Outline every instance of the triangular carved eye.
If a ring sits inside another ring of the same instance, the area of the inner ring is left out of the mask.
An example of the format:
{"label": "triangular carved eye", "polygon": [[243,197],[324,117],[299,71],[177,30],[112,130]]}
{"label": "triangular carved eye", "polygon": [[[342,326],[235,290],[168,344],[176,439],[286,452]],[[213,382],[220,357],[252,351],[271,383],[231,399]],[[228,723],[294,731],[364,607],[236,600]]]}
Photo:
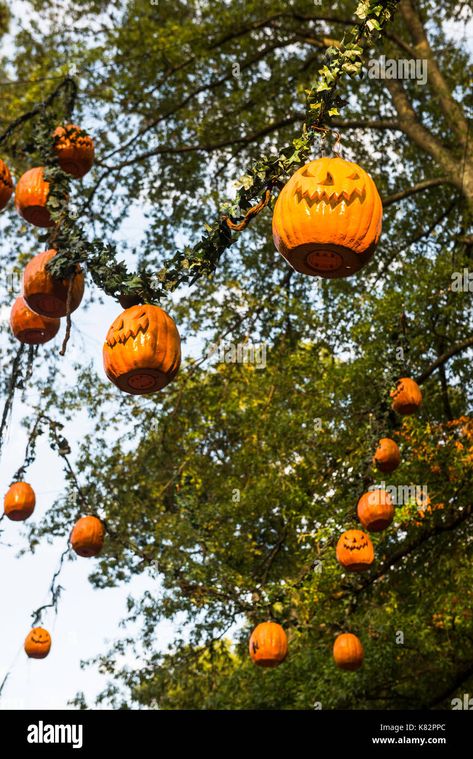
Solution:
{"label": "triangular carved eye", "polygon": [[360,179],[359,173],[355,172],[354,173],[348,176],[347,178],[351,180],[355,180]]}

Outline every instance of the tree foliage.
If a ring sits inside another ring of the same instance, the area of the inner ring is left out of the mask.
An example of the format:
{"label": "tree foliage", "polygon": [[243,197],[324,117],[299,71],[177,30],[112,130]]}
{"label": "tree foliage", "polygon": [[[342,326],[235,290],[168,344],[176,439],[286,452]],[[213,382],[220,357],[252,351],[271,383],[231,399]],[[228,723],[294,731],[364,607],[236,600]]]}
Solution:
{"label": "tree foliage", "polygon": [[[65,424],[85,407],[96,425],[74,462],[86,501],[99,505],[111,535],[91,579],[99,588],[123,582],[144,571],[156,577],[156,591],[129,601],[129,619],[140,623],[140,640],[125,640],[98,660],[112,681],[101,699],[117,705],[150,705],[162,708],[314,708],[413,708],[449,705],[451,697],[473,685],[473,621],[471,609],[472,507],[471,361],[472,313],[469,293],[452,289],[452,274],[469,267],[472,251],[473,161],[471,128],[473,66],[466,44],[445,34],[447,20],[467,21],[472,15],[467,3],[402,0],[394,20],[366,57],[428,59],[428,82],[362,77],[354,48],[352,76],[340,76],[328,134],[315,142],[312,157],[331,152],[340,131],[342,154],[370,171],[384,200],[383,237],[373,260],[358,276],[325,282],[294,273],[273,249],[270,209],[263,210],[222,256],[215,271],[173,300],[163,298],[189,345],[198,342],[200,358],[189,352],[176,383],[150,398],[124,397],[84,364],[72,388],[35,374],[37,392]],[[79,86],[74,120],[95,134],[100,153],[91,179],[71,191],[86,233],[110,243],[127,215],[142,211],[147,219],[139,249],[122,249],[138,271],[162,272],[177,251],[194,245],[237,179],[243,194],[254,186],[246,167],[292,143],[305,118],[305,91],[338,50],[343,33],[355,21],[353,1],[316,5],[308,0],[210,3],[203,0],[64,3],[32,2],[33,23],[17,31],[15,54],[3,62],[3,75],[17,84],[6,88],[1,123],[4,128],[69,73]],[[413,497],[397,508],[394,526],[374,538],[377,560],[369,574],[347,577],[335,560],[335,545],[342,530],[357,526],[355,503],[368,484],[381,482],[370,461],[378,438],[389,433],[402,445],[402,467],[384,479],[392,486],[427,485],[431,502],[421,510]],[[247,641],[251,627],[269,617],[279,621],[289,633],[290,658],[276,671],[262,672],[248,660]],[[398,376],[418,377],[425,400],[420,415],[403,422],[389,411],[389,392]],[[365,643],[366,663],[357,675],[337,671],[330,656],[335,634],[354,631]],[[27,123],[9,147],[8,159],[18,174],[30,166],[39,142],[36,122]],[[68,532],[75,507],[66,496],[31,533],[31,541]],[[18,267],[18,221],[11,212],[4,224],[5,256]],[[265,346],[265,365],[228,360],[236,345]],[[154,628],[162,618],[174,621],[176,634],[171,651],[160,651]],[[135,649],[141,666],[124,670],[119,657],[126,648]],[[21,242],[34,252],[36,232],[21,227]],[[228,348],[227,361],[210,349],[218,343]],[[56,356],[44,351],[46,365],[55,366]]]}

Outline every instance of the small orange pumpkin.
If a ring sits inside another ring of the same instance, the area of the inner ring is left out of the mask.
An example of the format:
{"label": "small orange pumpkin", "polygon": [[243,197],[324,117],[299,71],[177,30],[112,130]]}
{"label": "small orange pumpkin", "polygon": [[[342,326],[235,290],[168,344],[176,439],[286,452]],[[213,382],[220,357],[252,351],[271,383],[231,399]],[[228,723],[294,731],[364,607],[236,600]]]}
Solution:
{"label": "small orange pumpkin", "polygon": [[342,534],[337,544],[336,551],[337,558],[341,565],[349,571],[359,572],[368,569],[374,560],[374,549],[371,540],[367,534],[360,530],[348,530]]}
{"label": "small orange pumpkin", "polygon": [[0,211],[4,209],[8,203],[13,192],[13,183],[12,179],[11,174],[7,165],[0,159]]}
{"label": "small orange pumpkin", "polygon": [[136,305],[123,311],[112,324],[107,334],[103,349],[103,359],[105,372],[108,378],[123,391],[133,394],[147,394],[161,389],[174,379],[179,369],[181,359],[180,336],[174,321],[165,311],[155,305]]}
{"label": "small orange pumpkin", "polygon": [[392,404],[392,409],[401,415],[412,415],[420,408],[422,401],[422,394],[420,388],[416,382],[409,378],[402,378],[398,380],[396,388],[389,393],[393,399]]}
{"label": "small orange pumpkin", "polygon": [[71,533],[70,542],[73,549],[80,557],[93,557],[99,554],[102,549],[104,543],[105,531],[104,525],[100,519],[94,516],[83,516],[75,524]]}
{"label": "small orange pumpkin", "polygon": [[333,655],[336,665],[341,669],[349,671],[355,671],[361,667],[364,659],[364,651],[363,646],[358,637],[350,633],[345,633],[338,636],[334,642],[333,651]]}
{"label": "small orange pumpkin", "polygon": [[51,648],[51,637],[48,631],[40,627],[35,627],[30,631],[25,640],[24,645],[24,650],[29,658],[42,659],[48,656]]}
{"label": "small orange pumpkin", "polygon": [[379,532],[387,528],[393,520],[394,516],[394,505],[388,492],[379,489],[364,493],[358,501],[357,510],[358,517],[364,528],[371,532]]}
{"label": "small orange pumpkin", "polygon": [[[65,316],[67,312],[67,302],[69,283],[68,279],[54,279],[45,266],[56,254],[54,248],[32,257],[25,268],[23,276],[23,297],[28,306],[38,314],[52,318],[57,318]],[[71,312],[77,309],[82,299],[84,291],[84,275],[78,266],[72,285],[71,300]]]}
{"label": "small orange pumpkin", "polygon": [[15,194],[15,205],[18,212],[27,222],[39,227],[53,227],[55,222],[52,219],[49,211],[46,206],[50,188],[49,183],[44,180],[44,171],[43,167],[38,167],[29,170],[22,175],[17,184]]}
{"label": "small orange pumpkin", "polygon": [[33,489],[28,483],[22,482],[17,482],[11,485],[4,497],[4,513],[11,521],[23,521],[29,518],[32,514],[34,510],[36,502],[35,493]]}
{"label": "small orange pumpkin", "polygon": [[381,438],[373,458],[373,462],[380,471],[384,473],[391,473],[399,466],[401,458],[399,448],[395,441],[389,438]]}
{"label": "small orange pumpkin", "polygon": [[249,651],[251,659],[256,665],[269,668],[279,666],[285,659],[288,652],[288,643],[286,634],[282,626],[274,622],[265,622],[258,625],[253,631],[250,637],[249,644]]}
{"label": "small orange pumpkin", "polygon": [[363,267],[371,258],[380,237],[382,221],[382,203],[376,187],[370,176],[358,165],[340,158],[323,157],[308,163],[295,172],[281,191],[275,205],[273,217],[273,237],[276,248],[297,271],[313,276],[328,278],[349,277]]}
{"label": "small orange pumpkin", "polygon": [[10,316],[10,324],[13,334],[19,341],[30,345],[43,344],[54,338],[60,327],[60,320],[42,316],[32,311],[26,304],[22,297],[18,297],[15,301],[12,308]]}
{"label": "small orange pumpkin", "polygon": [[81,178],[88,173],[94,162],[95,152],[93,140],[77,126],[69,124],[64,127],[59,125],[53,133],[55,141],[54,148],[61,169],[75,178]]}

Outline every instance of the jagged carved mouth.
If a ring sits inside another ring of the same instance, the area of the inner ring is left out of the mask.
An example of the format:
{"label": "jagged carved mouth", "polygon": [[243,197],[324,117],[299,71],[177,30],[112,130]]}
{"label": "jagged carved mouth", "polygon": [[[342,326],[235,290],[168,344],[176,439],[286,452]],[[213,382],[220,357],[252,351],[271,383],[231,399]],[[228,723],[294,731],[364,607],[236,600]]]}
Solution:
{"label": "jagged carved mouth", "polygon": [[358,199],[363,203],[366,193],[364,182],[360,187],[360,176],[356,171],[341,181],[337,181],[338,188],[335,187],[335,180],[333,176],[330,172],[325,172],[325,175],[319,176],[310,173],[309,167],[305,168],[300,177],[305,177],[310,181],[306,182],[298,181],[296,185],[294,193],[300,203],[304,199],[309,207],[322,202],[329,204],[332,208],[343,202],[348,205]]}
{"label": "jagged carved mouth", "polygon": [[133,324],[125,327],[125,322],[123,318],[111,327],[107,335],[106,342],[109,347],[112,348],[117,344],[125,344],[129,338],[136,339],[140,331],[145,334],[149,326],[149,319],[145,312],[144,312],[135,319],[133,319]]}
{"label": "jagged carved mouth", "polygon": [[365,542],[357,544],[344,544],[344,548],[349,551],[358,551],[362,550],[368,546],[368,544],[365,540]]}

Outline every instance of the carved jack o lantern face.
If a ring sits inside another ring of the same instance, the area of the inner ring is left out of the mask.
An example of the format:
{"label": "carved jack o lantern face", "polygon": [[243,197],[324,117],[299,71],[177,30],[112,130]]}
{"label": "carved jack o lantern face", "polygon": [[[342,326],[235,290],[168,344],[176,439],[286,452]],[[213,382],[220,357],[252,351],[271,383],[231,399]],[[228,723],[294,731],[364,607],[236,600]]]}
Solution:
{"label": "carved jack o lantern face", "polygon": [[305,166],[297,178],[295,186],[295,194],[299,196],[300,201],[304,200],[310,209],[316,203],[324,202],[330,204],[332,208],[343,202],[349,205],[358,197],[362,202],[366,196],[366,184],[361,172],[355,168],[346,172],[337,178],[324,161],[313,161]]}
{"label": "carved jack o lantern face", "polygon": [[307,164],[293,175],[281,192],[275,206],[273,218],[273,234],[275,245],[279,251],[297,271],[315,276],[334,278],[349,276],[357,271],[369,260],[378,242],[381,230],[382,204],[374,182],[368,174],[356,164],[337,158],[320,158]]}
{"label": "carved jack o lantern face", "polygon": [[29,658],[41,659],[46,657],[49,653],[51,646],[51,637],[48,631],[40,627],[35,627],[30,631],[25,640],[24,647],[25,651]]}
{"label": "carved jack o lantern face", "polygon": [[374,549],[371,541],[368,535],[360,530],[350,530],[343,533],[337,544],[336,551],[336,555],[339,562],[349,571],[362,571],[369,568],[374,560]]}
{"label": "carved jack o lantern face", "polygon": [[104,367],[108,378],[124,391],[135,394],[143,394],[157,391],[169,383],[176,376],[180,363],[180,338],[174,321],[160,307],[149,305],[137,305],[123,311],[115,320],[108,331],[103,350]]}
{"label": "carved jack o lantern face", "polygon": [[145,307],[137,307],[141,313],[130,316],[126,310],[122,315],[118,317],[112,325],[107,335],[106,340],[108,346],[112,348],[118,343],[125,344],[130,337],[135,340],[141,330],[145,334],[149,326],[149,319],[146,312]]}

